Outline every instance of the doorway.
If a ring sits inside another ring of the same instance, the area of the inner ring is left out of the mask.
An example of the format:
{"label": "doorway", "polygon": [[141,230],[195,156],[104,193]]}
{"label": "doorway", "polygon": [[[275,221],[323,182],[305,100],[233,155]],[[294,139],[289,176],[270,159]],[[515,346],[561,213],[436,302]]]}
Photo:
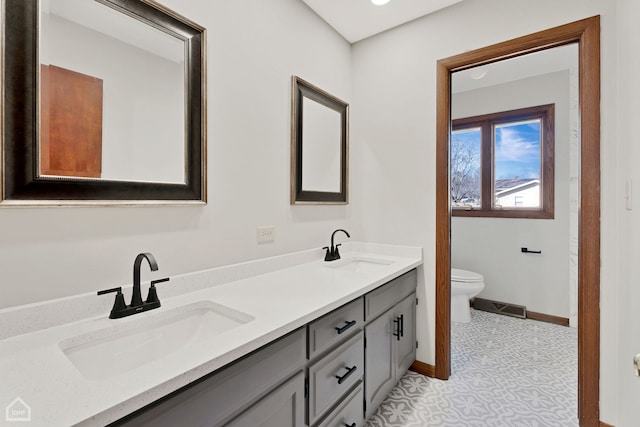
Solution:
{"label": "doorway", "polygon": [[451,367],[450,283],[451,263],[451,204],[449,180],[449,150],[451,126],[451,73],[459,71],[572,43],[579,43],[579,107],[580,123],[579,162],[578,273],[578,417],[582,427],[595,427],[599,425],[599,408],[600,318],[599,314],[600,284],[600,44],[600,20],[597,16],[440,60],[437,65],[436,203],[436,360],[435,373],[437,378],[448,379]]}

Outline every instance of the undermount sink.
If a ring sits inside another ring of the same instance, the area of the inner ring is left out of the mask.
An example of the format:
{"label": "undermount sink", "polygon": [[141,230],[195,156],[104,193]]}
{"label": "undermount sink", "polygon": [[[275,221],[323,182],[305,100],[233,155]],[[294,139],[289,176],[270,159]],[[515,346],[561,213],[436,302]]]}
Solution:
{"label": "undermount sink", "polygon": [[210,301],[202,301],[165,311],[151,314],[139,319],[131,318],[129,322],[70,338],[61,342],[59,346],[65,355],[84,377],[91,380],[100,380],[112,377],[142,366],[196,342],[201,342],[253,321],[254,317]]}
{"label": "undermount sink", "polygon": [[350,258],[334,261],[336,264],[327,264],[327,267],[333,268],[339,270],[361,273],[376,271],[382,267],[388,266],[394,262],[392,261],[383,259],[358,257],[359,258]]}

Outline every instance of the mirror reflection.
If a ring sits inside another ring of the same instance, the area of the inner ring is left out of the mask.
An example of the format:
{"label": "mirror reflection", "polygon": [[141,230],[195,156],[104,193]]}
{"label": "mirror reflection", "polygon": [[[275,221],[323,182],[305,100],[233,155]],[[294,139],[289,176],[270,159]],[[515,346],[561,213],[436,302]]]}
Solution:
{"label": "mirror reflection", "polygon": [[113,8],[110,3],[81,0],[40,0],[39,62],[40,66],[39,175],[78,178],[96,178],[115,181],[136,181],[185,184],[185,41]]}
{"label": "mirror reflection", "polygon": [[311,99],[304,97],[303,102],[303,132],[302,136],[304,147],[302,154],[302,168],[304,172],[302,179],[302,191],[340,192],[340,178],[341,154],[340,145],[341,141],[340,134],[341,125],[339,112],[328,108]]}

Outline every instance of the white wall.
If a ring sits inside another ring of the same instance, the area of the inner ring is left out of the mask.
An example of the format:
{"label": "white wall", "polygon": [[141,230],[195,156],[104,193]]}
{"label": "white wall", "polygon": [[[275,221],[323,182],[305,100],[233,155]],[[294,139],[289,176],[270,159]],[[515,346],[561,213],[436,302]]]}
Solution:
{"label": "white wall", "polygon": [[[453,267],[476,271],[485,277],[485,288],[479,297],[526,306],[531,311],[567,318],[570,314],[569,299],[569,163],[569,105],[569,71],[567,70],[455,94],[452,98],[452,118],[455,119],[555,103],[554,174],[554,219],[477,218],[473,217],[453,217],[451,235],[451,262]],[[543,251],[541,255],[523,254],[520,247]]]}
{"label": "white wall", "polygon": [[601,322],[602,333],[601,416],[603,421],[615,424],[617,400],[616,337],[613,331],[617,330],[616,313],[618,234],[616,219],[619,207],[616,128],[616,2],[593,0],[542,0],[534,2],[519,0],[466,0],[449,8],[353,45],[354,101],[352,105],[352,158],[358,158],[358,180],[371,191],[353,192],[362,219],[366,240],[423,246],[425,262],[419,292],[427,303],[418,307],[419,338],[418,360],[434,364],[435,292],[435,198],[436,60],[594,15],[602,15],[602,131],[603,137],[602,160],[602,249]]}
{"label": "white wall", "polygon": [[[352,99],[350,45],[299,0],[249,0],[224,2],[165,0],[164,4],[208,28],[208,203],[205,207],[69,208],[38,208],[0,209],[0,307],[7,307],[131,283],[132,265],[137,252],[148,251],[155,254],[160,271],[146,277],[162,277],[326,245],[334,228],[346,228],[355,240],[362,240],[362,228],[352,215],[353,206],[289,206],[291,75],[297,75],[348,102]],[[257,245],[256,226],[276,226],[275,243]]]}
{"label": "white wall", "polygon": [[[610,279],[609,285],[617,291],[617,323],[614,328],[603,329],[603,336],[613,336],[607,341],[612,341],[612,347],[618,349],[617,353],[603,346],[608,363],[617,368],[612,373],[619,381],[619,391],[615,412],[618,418],[612,417],[610,422],[617,427],[637,426],[640,419],[640,379],[633,374],[632,356],[640,352],[640,323],[638,319],[640,299],[640,214],[640,169],[637,164],[640,159],[640,149],[637,123],[640,116],[640,84],[637,73],[640,68],[640,28],[637,23],[640,12],[640,3],[636,0],[618,0],[618,37],[619,66],[617,72],[618,94],[618,136],[617,145],[620,162],[620,171],[618,175],[617,188],[610,189],[617,192],[615,207],[620,220],[617,232],[620,237],[620,250],[617,255],[621,266],[619,277]],[[632,180],[632,210],[626,210],[624,200],[624,185],[627,180]],[[607,139],[606,144],[613,142]],[[606,256],[610,259],[614,254]]]}

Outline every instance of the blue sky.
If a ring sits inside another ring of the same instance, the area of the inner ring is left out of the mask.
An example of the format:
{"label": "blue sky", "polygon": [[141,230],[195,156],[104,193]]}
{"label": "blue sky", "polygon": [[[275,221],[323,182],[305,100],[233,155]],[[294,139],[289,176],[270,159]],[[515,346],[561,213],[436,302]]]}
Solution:
{"label": "blue sky", "polygon": [[495,173],[496,179],[515,178],[513,177],[526,178],[540,178],[540,158],[541,154],[540,145],[540,122],[536,119],[535,121],[523,122],[505,125],[498,125],[495,129]]}

